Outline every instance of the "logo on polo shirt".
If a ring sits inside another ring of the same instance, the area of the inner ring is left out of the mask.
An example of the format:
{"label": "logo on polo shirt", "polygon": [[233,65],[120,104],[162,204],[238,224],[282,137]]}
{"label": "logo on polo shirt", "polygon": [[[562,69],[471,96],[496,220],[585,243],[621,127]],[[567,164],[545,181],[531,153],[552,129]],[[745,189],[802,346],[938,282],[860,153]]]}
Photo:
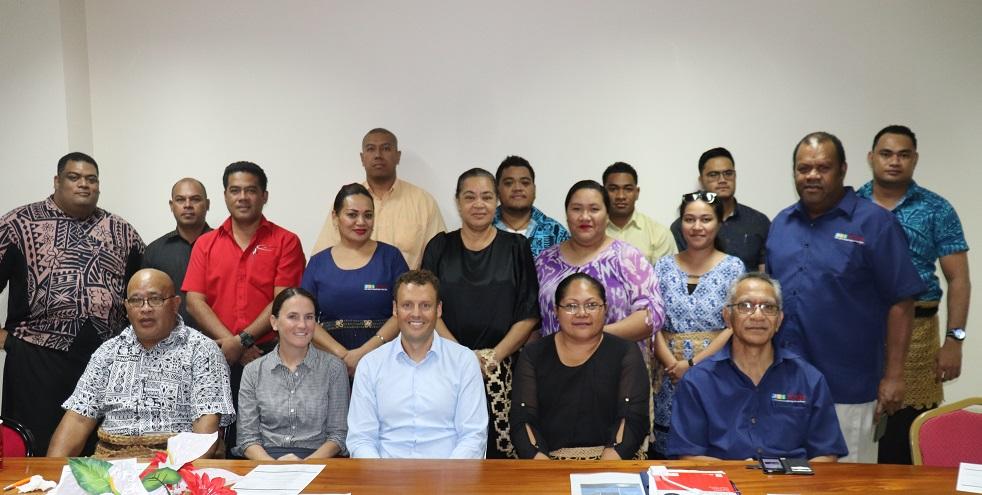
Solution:
{"label": "logo on polo shirt", "polygon": [[773,393],[771,397],[772,402],[779,404],[798,405],[805,405],[807,402],[807,397],[803,394],[797,394],[791,393],[787,394]]}
{"label": "logo on polo shirt", "polygon": [[389,291],[389,287],[387,285],[371,284],[364,284],[363,290],[368,291]]}
{"label": "logo on polo shirt", "polygon": [[865,241],[863,236],[856,234],[835,233],[834,237],[835,239],[854,243],[864,245]]}

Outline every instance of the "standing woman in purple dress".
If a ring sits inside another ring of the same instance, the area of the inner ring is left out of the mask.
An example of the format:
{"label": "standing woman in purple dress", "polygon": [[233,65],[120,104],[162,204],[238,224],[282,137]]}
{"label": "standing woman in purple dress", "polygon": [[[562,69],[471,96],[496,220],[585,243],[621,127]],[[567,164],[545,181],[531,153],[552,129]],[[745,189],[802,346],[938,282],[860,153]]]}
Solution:
{"label": "standing woman in purple dress", "polygon": [[584,180],[572,185],[565,199],[567,223],[572,238],[542,252],[536,259],[536,269],[539,281],[539,305],[542,319],[541,334],[546,336],[559,331],[555,297],[557,287],[561,281],[571,274],[579,272],[592,276],[605,287],[607,311],[603,331],[629,341],[638,342],[650,374],[652,359],[652,339],[664,322],[665,312],[652,266],[638,249],[622,241],[609,237],[606,233],[610,200],[607,191],[596,181]]}

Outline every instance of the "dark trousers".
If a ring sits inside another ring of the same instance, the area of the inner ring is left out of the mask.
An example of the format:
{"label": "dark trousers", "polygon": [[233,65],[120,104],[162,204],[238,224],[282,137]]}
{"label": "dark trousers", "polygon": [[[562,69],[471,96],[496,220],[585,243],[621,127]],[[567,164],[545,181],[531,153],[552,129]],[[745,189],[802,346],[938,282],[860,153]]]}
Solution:
{"label": "dark trousers", "polygon": [[[95,330],[86,324],[67,352],[54,350],[32,344],[8,334],[5,347],[7,353],[4,367],[2,415],[19,422],[31,430],[35,439],[34,451],[37,456],[45,456],[52,436],[64,413],[61,406],[73,392],[92,354],[101,343]],[[94,451],[95,437],[94,431],[82,453],[87,455]]]}
{"label": "dark trousers", "polygon": [[908,465],[912,464],[912,457],[910,441],[910,429],[913,422],[920,414],[937,406],[937,404],[928,409],[919,409],[912,407],[906,407],[887,417],[887,424],[884,436],[880,439],[878,447],[878,464],[901,464]]}

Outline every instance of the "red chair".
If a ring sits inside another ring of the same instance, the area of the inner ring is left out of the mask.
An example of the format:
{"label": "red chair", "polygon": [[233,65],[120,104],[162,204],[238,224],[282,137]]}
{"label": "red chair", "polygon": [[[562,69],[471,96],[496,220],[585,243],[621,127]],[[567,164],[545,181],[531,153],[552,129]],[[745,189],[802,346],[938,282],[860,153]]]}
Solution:
{"label": "red chair", "polygon": [[958,467],[960,462],[982,463],[982,406],[982,397],[973,397],[940,407],[923,413],[916,418],[911,427],[910,437],[913,464],[944,467]]}
{"label": "red chair", "polygon": [[33,457],[35,451],[34,447],[35,441],[34,437],[30,430],[19,422],[6,418],[0,418],[3,422],[0,425],[0,433],[3,439],[3,457]]}

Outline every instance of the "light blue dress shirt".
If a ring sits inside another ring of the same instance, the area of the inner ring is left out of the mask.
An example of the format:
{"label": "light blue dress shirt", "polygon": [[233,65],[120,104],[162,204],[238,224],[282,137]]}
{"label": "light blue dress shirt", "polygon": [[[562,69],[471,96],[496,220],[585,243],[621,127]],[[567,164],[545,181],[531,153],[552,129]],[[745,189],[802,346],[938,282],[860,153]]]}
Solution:
{"label": "light blue dress shirt", "polygon": [[484,385],[477,358],[471,350],[434,333],[432,346],[420,363],[414,362],[403,349],[401,338],[385,344],[362,358],[357,368],[348,415],[347,446],[352,458],[439,458],[482,459],[486,454],[488,419]]}

